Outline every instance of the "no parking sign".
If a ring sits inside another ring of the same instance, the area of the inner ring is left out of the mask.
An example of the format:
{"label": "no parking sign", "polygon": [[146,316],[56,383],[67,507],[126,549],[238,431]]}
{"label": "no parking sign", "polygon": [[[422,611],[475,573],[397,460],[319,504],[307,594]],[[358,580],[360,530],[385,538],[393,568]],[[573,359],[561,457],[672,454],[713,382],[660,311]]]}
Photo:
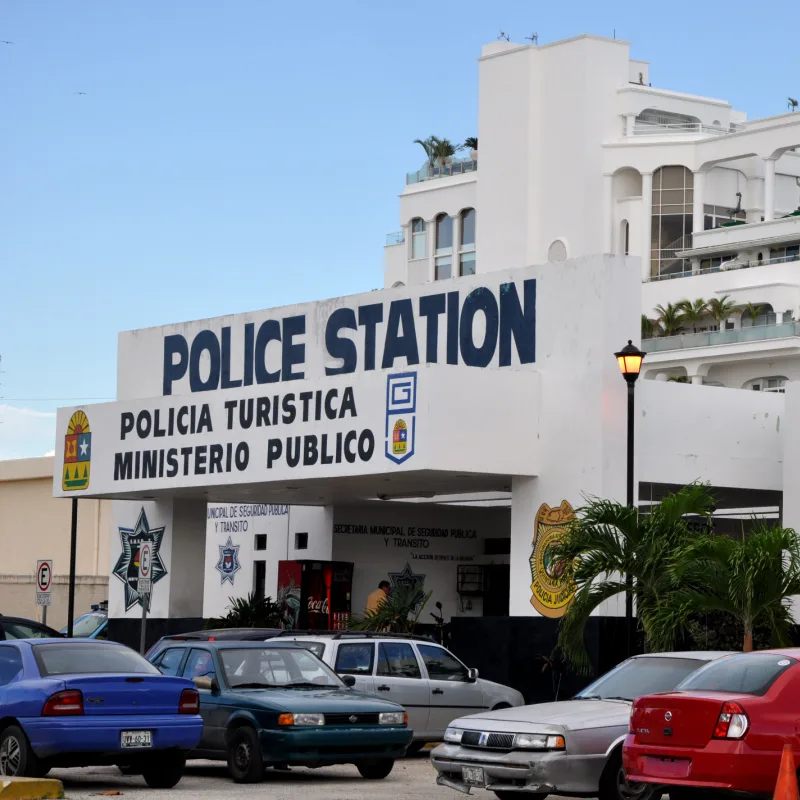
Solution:
{"label": "no parking sign", "polygon": [[137,590],[140,595],[146,594],[150,594],[152,589],[152,549],[150,543],[143,543],[140,548],[139,559],[139,569]]}
{"label": "no parking sign", "polygon": [[47,606],[51,605],[51,594],[52,580],[53,560],[37,560],[36,579],[36,602],[38,606]]}

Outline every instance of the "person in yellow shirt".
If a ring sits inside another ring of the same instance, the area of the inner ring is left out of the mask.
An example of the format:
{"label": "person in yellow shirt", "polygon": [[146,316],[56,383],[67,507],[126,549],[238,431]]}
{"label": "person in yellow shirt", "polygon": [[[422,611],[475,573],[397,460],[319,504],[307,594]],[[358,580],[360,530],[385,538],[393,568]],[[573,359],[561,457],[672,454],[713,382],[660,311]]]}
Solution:
{"label": "person in yellow shirt", "polygon": [[391,588],[389,582],[385,581],[381,581],[377,589],[370,594],[367,599],[366,611],[368,614],[377,611],[380,606],[385,600],[389,593]]}

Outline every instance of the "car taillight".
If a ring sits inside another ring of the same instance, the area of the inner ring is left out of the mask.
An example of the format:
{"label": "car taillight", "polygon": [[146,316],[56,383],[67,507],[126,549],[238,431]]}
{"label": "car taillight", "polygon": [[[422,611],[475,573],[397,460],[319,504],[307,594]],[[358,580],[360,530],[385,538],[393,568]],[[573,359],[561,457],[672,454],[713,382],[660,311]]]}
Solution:
{"label": "car taillight", "polygon": [[81,691],[65,691],[52,695],[46,702],[42,711],[42,716],[76,716],[84,714],[83,698]]}
{"label": "car taillight", "polygon": [[633,722],[634,718],[635,710],[636,710],[635,705],[632,705],[630,714],[629,719],[629,733],[634,735],[635,731]]}
{"label": "car taillight", "polygon": [[749,727],[749,720],[744,710],[738,703],[732,702],[725,702],[723,706],[714,730],[714,739],[739,739],[743,738]]}
{"label": "car taillight", "polygon": [[179,714],[199,714],[200,708],[200,702],[199,693],[192,689],[184,689],[181,695],[179,706]]}

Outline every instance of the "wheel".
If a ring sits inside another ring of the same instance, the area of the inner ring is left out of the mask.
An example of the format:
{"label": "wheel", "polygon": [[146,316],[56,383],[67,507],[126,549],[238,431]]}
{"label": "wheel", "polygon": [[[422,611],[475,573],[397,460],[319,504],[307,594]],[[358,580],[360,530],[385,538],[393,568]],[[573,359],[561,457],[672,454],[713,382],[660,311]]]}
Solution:
{"label": "wheel", "polygon": [[185,770],[186,759],[183,754],[171,754],[167,756],[158,757],[144,763],[141,772],[148,787],[155,789],[173,789],[180,781]]}
{"label": "wheel", "polygon": [[233,731],[229,736],[227,761],[229,773],[236,783],[256,783],[263,779],[264,767],[259,740],[256,732],[252,727],[244,726]]}
{"label": "wheel", "polygon": [[124,776],[133,776],[142,774],[142,770],[140,766],[136,765],[118,765],[118,769],[120,773]]}
{"label": "wheel", "polygon": [[407,748],[405,755],[407,757],[411,757],[417,755],[422,750],[426,743],[418,741],[416,742],[412,741]]}
{"label": "wheel", "polygon": [[381,780],[387,777],[391,772],[394,765],[394,761],[390,759],[380,759],[382,760],[367,761],[356,764],[358,770],[362,777],[369,780]]}
{"label": "wheel", "polygon": [[617,750],[611,756],[601,777],[598,795],[599,800],[653,800],[657,790],[650,784],[628,782],[623,769],[621,751]]}
{"label": "wheel", "polygon": [[22,729],[17,726],[10,726],[4,730],[0,739],[0,775],[11,777],[42,777],[50,770],[41,763],[32,750],[25,734]]}

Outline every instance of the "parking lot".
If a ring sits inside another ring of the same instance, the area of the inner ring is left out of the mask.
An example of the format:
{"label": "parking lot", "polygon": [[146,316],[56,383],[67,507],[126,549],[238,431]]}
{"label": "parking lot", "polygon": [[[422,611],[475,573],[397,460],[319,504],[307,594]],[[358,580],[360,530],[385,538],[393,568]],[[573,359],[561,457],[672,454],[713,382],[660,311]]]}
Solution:
{"label": "parking lot", "polygon": [[[183,780],[172,790],[158,791],[148,789],[140,777],[123,777],[116,768],[91,768],[75,770],[55,770],[50,774],[64,783],[67,800],[96,797],[107,792],[120,792],[126,800],[144,800],[171,794],[179,796],[209,800],[222,800],[269,796],[270,800],[297,800],[301,798],[324,798],[328,800],[349,800],[379,798],[391,798],[395,800],[453,800],[464,795],[435,785],[434,771],[426,754],[397,762],[391,775],[382,781],[365,781],[352,766],[333,767],[315,770],[299,768],[286,772],[267,771],[265,782],[252,785],[236,785],[228,776],[224,764],[200,761],[190,762]],[[487,800],[495,796],[480,792]]]}

